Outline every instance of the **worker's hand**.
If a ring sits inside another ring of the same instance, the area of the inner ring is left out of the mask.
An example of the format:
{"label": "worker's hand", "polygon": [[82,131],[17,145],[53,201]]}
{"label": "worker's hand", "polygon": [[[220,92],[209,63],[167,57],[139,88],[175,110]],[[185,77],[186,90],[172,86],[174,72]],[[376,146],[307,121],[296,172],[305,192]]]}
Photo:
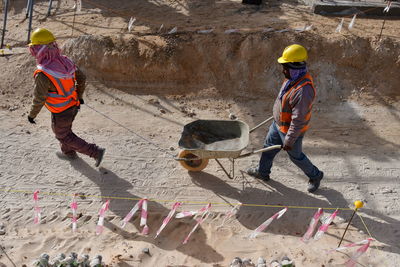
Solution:
{"label": "worker's hand", "polygon": [[35,118],[31,118],[33,117],[28,116],[28,121],[32,124],[36,124],[35,120],[33,119]]}
{"label": "worker's hand", "polygon": [[288,151],[292,150],[292,147],[286,144],[284,144],[282,148],[283,150]]}
{"label": "worker's hand", "polygon": [[85,104],[84,100],[80,98],[79,100],[80,104]]}

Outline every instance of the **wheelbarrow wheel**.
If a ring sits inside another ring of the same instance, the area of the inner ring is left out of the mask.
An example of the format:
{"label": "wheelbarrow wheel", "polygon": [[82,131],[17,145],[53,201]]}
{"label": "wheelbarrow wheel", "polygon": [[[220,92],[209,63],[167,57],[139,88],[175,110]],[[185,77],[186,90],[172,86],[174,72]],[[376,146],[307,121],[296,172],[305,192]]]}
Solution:
{"label": "wheelbarrow wheel", "polygon": [[[209,159],[197,159],[195,160],[189,160],[185,161],[183,160],[179,161],[182,166],[189,171],[196,172],[202,171],[208,165]],[[179,153],[178,157],[181,158],[189,159],[192,158],[197,158],[197,156],[196,156],[189,151],[185,150],[181,150]]]}

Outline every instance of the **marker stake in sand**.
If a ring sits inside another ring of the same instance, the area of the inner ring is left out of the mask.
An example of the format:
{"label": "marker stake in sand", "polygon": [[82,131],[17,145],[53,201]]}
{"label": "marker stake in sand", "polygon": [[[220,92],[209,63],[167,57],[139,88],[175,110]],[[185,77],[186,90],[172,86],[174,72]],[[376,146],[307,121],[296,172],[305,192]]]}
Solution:
{"label": "marker stake in sand", "polygon": [[136,18],[131,17],[128,23],[128,31],[131,32],[133,25],[133,24],[136,20]]}
{"label": "marker stake in sand", "polygon": [[353,247],[362,245],[361,246],[361,247],[357,249],[357,250],[346,263],[346,267],[353,267],[355,266],[357,262],[356,260],[366,252],[370,245],[370,242],[374,240],[373,238],[368,238],[368,239],[360,241],[360,242],[353,243],[340,247],[337,248],[331,251],[340,251]]}
{"label": "marker stake in sand", "polygon": [[353,28],[356,18],[357,14],[355,14],[352,19],[348,27],[349,31],[350,30]]}
{"label": "marker stake in sand", "polygon": [[340,22],[335,31],[339,33],[341,32],[343,26],[344,20],[344,18],[342,18],[341,22]]}
{"label": "marker stake in sand", "polygon": [[173,29],[168,32],[168,34],[173,34],[177,32],[177,27],[174,27]]}
{"label": "marker stake in sand", "polygon": [[72,231],[75,232],[77,228],[77,212],[78,204],[77,206],[76,196],[74,196],[72,202],[70,206],[72,210]]}
{"label": "marker stake in sand", "polygon": [[106,211],[110,208],[109,207],[110,200],[107,200],[102,206],[99,212],[99,219],[98,223],[96,227],[96,234],[99,235],[103,232],[104,226],[104,220]]}
{"label": "marker stake in sand", "polygon": [[198,213],[202,213],[201,217],[196,219],[197,221],[196,225],[194,227],[189,233],[185,239],[182,244],[186,244],[188,241],[190,237],[199,226],[202,223],[208,218],[209,214],[209,210],[211,206],[211,203],[208,203],[208,204],[197,212]]}
{"label": "marker stake in sand", "polygon": [[33,193],[34,205],[34,224],[38,224],[40,223],[41,215],[41,209],[38,204],[38,195],[39,191],[37,190]]}
{"label": "marker stake in sand", "polygon": [[388,3],[386,7],[384,8],[383,13],[388,13],[391,7],[392,3],[392,1],[388,1]]}
{"label": "marker stake in sand", "polygon": [[284,213],[286,212],[288,208],[285,208],[280,211],[276,213],[271,217],[254,230],[249,236],[250,239],[255,238],[258,234],[264,230],[271,224],[273,220],[278,219],[283,216]]}
{"label": "marker stake in sand", "polygon": [[314,240],[319,240],[327,231],[329,226],[334,219],[337,215],[339,211],[338,208],[336,211],[331,214],[319,228],[317,232],[314,237]]}
{"label": "marker stake in sand", "polygon": [[125,226],[133,216],[139,209],[141,207],[144,200],[143,199],[139,200],[140,201],[136,203],[136,204],[127,215],[126,215],[121,224],[121,227],[124,228]]}
{"label": "marker stake in sand", "polygon": [[358,209],[362,208],[364,204],[362,201],[361,201],[358,200],[354,202],[354,204],[355,208],[353,213],[347,225],[340,241],[338,245],[339,248],[341,244],[347,231],[350,224],[352,220]]}
{"label": "marker stake in sand", "polygon": [[175,202],[177,203],[174,203],[172,208],[170,212],[169,213],[166,218],[164,218],[162,225],[161,225],[156,234],[155,238],[157,238],[162,231],[170,221],[173,216],[175,213],[177,208],[181,206],[183,204],[179,202]]}
{"label": "marker stake in sand", "polygon": [[143,199],[141,210],[141,215],[140,226],[143,227],[142,232],[142,234],[147,235],[149,233],[149,229],[147,225],[148,209],[148,201],[146,197],[145,199]]}
{"label": "marker stake in sand", "polygon": [[197,215],[195,214],[201,213],[207,210],[211,207],[211,204],[210,203],[208,204],[204,207],[197,211],[184,211],[177,214],[176,214],[175,218],[182,218]]}
{"label": "marker stake in sand", "polygon": [[191,230],[185,239],[182,244],[186,244],[189,240],[190,237],[194,232],[200,225],[202,223],[208,218],[209,214],[208,210],[204,212],[201,217],[197,219],[197,222],[193,229]]}
{"label": "marker stake in sand", "polygon": [[242,204],[242,202],[241,204],[240,202],[236,205],[229,211],[224,215],[226,215],[223,221],[219,227],[222,227],[228,219],[229,219],[233,216],[238,212],[238,210]]}
{"label": "marker stake in sand", "polygon": [[308,243],[311,238],[318,223],[319,219],[323,213],[323,209],[321,208],[319,208],[317,212],[316,212],[311,220],[310,224],[309,225],[308,229],[304,235],[301,240],[306,243]]}
{"label": "marker stake in sand", "polygon": [[143,234],[147,235],[149,230],[147,224],[148,210],[147,212],[148,206],[148,202],[147,198],[142,198],[144,199],[139,200],[127,215],[126,215],[121,224],[122,229],[129,221],[138,210],[141,209],[141,213],[140,224],[141,228],[143,226],[142,234]]}

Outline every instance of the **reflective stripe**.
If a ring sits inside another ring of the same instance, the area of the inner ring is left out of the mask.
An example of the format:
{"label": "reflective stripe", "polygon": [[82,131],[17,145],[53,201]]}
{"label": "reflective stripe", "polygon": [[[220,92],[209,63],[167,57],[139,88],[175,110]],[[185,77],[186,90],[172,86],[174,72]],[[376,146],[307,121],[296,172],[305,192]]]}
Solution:
{"label": "reflective stripe", "polygon": [[46,94],[50,97],[59,98],[65,98],[65,96],[64,95],[60,95],[55,93],[50,93]]}
{"label": "reflective stripe", "polygon": [[56,104],[51,104],[53,103],[46,102],[46,104],[52,107],[63,107],[69,104],[73,99],[74,98],[70,98],[64,102]]}
{"label": "reflective stripe", "polygon": [[69,96],[75,91],[75,87],[73,86],[71,90],[68,92],[66,92],[64,87],[61,82],[58,78],[53,77],[59,86],[59,87],[67,98]]}

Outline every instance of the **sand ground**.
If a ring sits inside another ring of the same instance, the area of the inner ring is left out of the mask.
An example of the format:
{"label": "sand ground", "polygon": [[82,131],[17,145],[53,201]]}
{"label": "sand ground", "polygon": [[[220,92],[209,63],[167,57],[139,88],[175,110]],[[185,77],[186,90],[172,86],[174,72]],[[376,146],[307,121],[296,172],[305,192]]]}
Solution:
{"label": "sand ground", "polygon": [[[247,238],[250,232],[281,208],[241,206],[235,218],[220,228],[225,212],[238,202],[265,205],[300,206],[334,208],[352,207],[352,201],[360,199],[366,203],[360,213],[368,230],[357,215],[345,239],[345,243],[363,240],[371,234],[376,240],[370,250],[359,259],[360,266],[398,266],[400,262],[400,183],[400,121],[398,79],[390,71],[397,68],[400,61],[379,62],[379,56],[373,71],[357,67],[360,63],[353,60],[345,68],[317,62],[316,56],[330,53],[313,50],[314,74],[318,76],[320,96],[314,108],[312,126],[305,139],[304,151],[325,174],[321,189],[315,194],[306,193],[306,176],[290,162],[285,152],[280,153],[275,162],[270,182],[264,183],[247,176],[243,171],[258,162],[258,155],[236,160],[234,180],[229,179],[212,159],[204,172],[189,173],[172,158],[180,151],[177,144],[184,125],[196,119],[227,119],[231,113],[252,126],[270,116],[273,100],[281,78],[278,69],[263,73],[268,81],[266,88],[262,88],[263,80],[248,92],[245,84],[229,91],[231,83],[241,84],[241,78],[234,76],[228,66],[215,74],[226,87],[207,85],[202,77],[196,77],[203,87],[188,86],[184,77],[198,73],[188,72],[176,77],[176,92],[167,77],[151,80],[143,73],[136,73],[142,80],[120,77],[112,65],[106,70],[101,62],[112,62],[110,55],[118,56],[119,50],[109,50],[102,60],[83,43],[71,38],[73,13],[71,1],[59,1],[56,15],[45,20],[46,2],[38,1],[34,26],[45,26],[55,31],[61,43],[73,40],[65,49],[83,68],[89,76],[85,102],[74,124],[74,130],[78,135],[107,149],[101,168],[95,168],[93,160],[85,156],[71,162],[59,160],[55,154],[59,147],[50,129],[50,114],[44,108],[36,120],[36,125],[29,124],[26,119],[32,95],[34,60],[26,53],[1,57],[0,140],[1,221],[5,226],[5,235],[0,236],[1,245],[17,266],[28,265],[44,251],[52,256],[72,252],[103,255],[105,262],[111,266],[227,266],[235,256],[257,259],[261,255],[269,261],[287,255],[295,260],[297,266],[341,266],[348,258],[346,254],[326,252],[336,247],[352,211],[339,211],[339,217],[322,240],[305,245],[300,240],[315,209],[292,208],[254,241]],[[347,44],[362,55],[364,43],[375,42],[381,20],[359,19],[353,32],[333,33],[340,19],[311,15],[307,7],[291,2],[272,2],[258,10],[241,5],[239,1],[141,1],[137,3],[96,1],[97,8],[83,0],[83,9],[74,20],[80,29],[74,29],[74,37],[89,34],[112,37],[114,42],[147,38],[149,50],[141,50],[140,58],[167,60],[160,64],[159,73],[166,66],[175,66],[174,52],[163,52],[167,38],[157,32],[161,24],[168,30],[177,25],[186,39],[175,39],[181,46],[197,38],[185,33],[212,27],[217,32],[209,37],[214,39],[217,47],[224,47],[226,29],[241,29],[242,34],[258,33],[269,27],[279,30],[313,24],[312,34],[320,42],[315,47],[325,47],[332,43]],[[137,214],[126,228],[120,228],[120,221],[136,202],[131,200],[111,199],[110,210],[107,214],[104,234],[95,236],[98,210],[104,200],[97,196],[155,199],[149,203],[149,236],[141,236]],[[207,202],[217,203],[212,207],[212,216],[195,232],[187,245],[180,244],[195,223],[193,219],[173,220],[158,239],[154,239],[155,233],[174,201],[185,201],[182,211],[197,209]],[[7,42],[14,46],[22,46],[24,42],[23,1],[15,1],[10,18],[10,28]],[[398,56],[398,21],[387,22],[384,48],[392,47],[388,54]],[[82,215],[78,222],[78,232],[73,234],[70,227],[69,204],[74,193],[88,195],[79,201],[79,211]],[[43,209],[43,220],[39,226],[33,224],[33,205],[31,193],[40,189],[40,205]],[[372,89],[376,84],[372,77],[379,67],[388,69],[381,95]],[[251,135],[248,150],[259,148],[268,128],[264,126]],[[338,78],[331,81],[326,66],[332,66],[344,81],[341,92],[335,86]],[[269,38],[277,49],[282,48],[286,37],[277,33]],[[127,22],[131,16],[139,20],[132,33],[126,32]],[[0,261],[5,266],[13,266],[3,253]],[[129,129],[123,128],[92,109],[97,110]],[[362,77],[365,90],[353,85]],[[151,256],[141,253],[143,248],[149,248]],[[223,159],[222,163],[229,168],[230,161]],[[244,56],[256,52],[249,48]],[[161,57],[156,53],[161,48]]]}

